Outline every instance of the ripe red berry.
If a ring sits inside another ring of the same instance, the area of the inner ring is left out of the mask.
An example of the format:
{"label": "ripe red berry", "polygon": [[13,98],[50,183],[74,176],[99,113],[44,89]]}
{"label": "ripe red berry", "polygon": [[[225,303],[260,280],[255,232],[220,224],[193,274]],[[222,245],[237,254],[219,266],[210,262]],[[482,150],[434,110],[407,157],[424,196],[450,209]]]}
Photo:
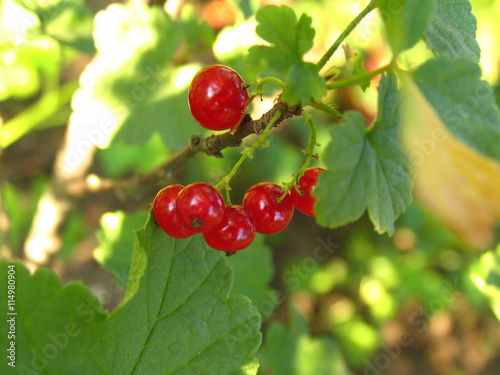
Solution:
{"label": "ripe red berry", "polygon": [[314,205],[316,201],[316,198],[312,196],[312,191],[313,192],[317,184],[318,177],[324,170],[323,168],[313,167],[314,168],[309,168],[305,171],[303,176],[298,180],[300,189],[303,193],[303,196],[297,191],[295,187],[291,189],[291,196],[294,204],[297,209],[307,215],[315,217],[314,209]]}
{"label": "ripe red berry", "polygon": [[254,185],[248,190],[243,199],[243,207],[253,216],[255,223],[256,231],[263,234],[274,234],[282,230],[288,225],[292,218],[294,211],[293,203],[291,197],[287,194],[279,203],[278,200],[283,194],[281,187],[275,184],[265,182]]}
{"label": "ripe red berry", "polygon": [[204,238],[208,245],[217,250],[228,252],[232,252],[241,250],[249,246],[255,238],[256,232],[252,216],[240,206],[233,205],[225,208],[224,214],[217,228],[212,231],[203,234]]}
{"label": "ripe red berry", "polygon": [[206,183],[198,182],[189,185],[180,191],[176,201],[178,215],[181,222],[190,229],[197,233],[203,233],[214,229],[219,223],[224,212],[225,206],[224,200],[218,190]]}
{"label": "ripe red berry", "polygon": [[195,233],[180,222],[177,214],[176,205],[176,199],[179,193],[184,187],[184,186],[176,184],[164,188],[158,192],[154,200],[152,210],[156,221],[166,234],[178,239],[190,237]]}
{"label": "ripe red berry", "polygon": [[213,65],[202,69],[196,74],[192,81],[188,95],[188,101],[190,110],[195,120],[202,126],[211,130],[226,130],[240,124],[244,116],[249,102],[249,98],[247,90],[242,88],[244,82],[237,72],[228,67],[220,65]]}

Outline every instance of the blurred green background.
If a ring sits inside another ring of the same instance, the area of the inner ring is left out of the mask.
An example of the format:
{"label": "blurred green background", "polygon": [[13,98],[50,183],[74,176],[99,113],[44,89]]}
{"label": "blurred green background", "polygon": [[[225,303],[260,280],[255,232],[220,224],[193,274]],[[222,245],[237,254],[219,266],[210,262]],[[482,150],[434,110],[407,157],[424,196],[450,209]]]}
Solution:
{"label": "blurred green background", "polygon": [[[297,14],[305,12],[312,16],[316,32],[315,45],[305,58],[315,62],[367,2],[350,0],[228,1],[167,1],[164,7],[136,13],[133,6],[103,1],[65,0],[1,0],[0,7],[0,177],[1,184],[0,239],[2,257],[25,258],[25,243],[44,192],[61,170],[76,171],[68,160],[91,158],[83,174],[122,179],[151,170],[188,142],[190,135],[203,133],[190,116],[186,99],[189,81],[200,67],[217,62],[234,67],[246,80],[253,80],[259,69],[244,60],[249,46],[258,43],[253,15],[262,4],[289,4]],[[500,359],[500,247],[481,253],[465,246],[416,202],[399,219],[394,237],[376,235],[366,217],[353,224],[332,231],[319,227],[313,219],[297,213],[286,231],[263,239],[241,259],[227,260],[236,269],[235,291],[252,296],[264,317],[264,344],[259,353],[262,374],[464,374],[499,375]],[[150,204],[161,185],[151,185],[140,195],[124,200],[111,193],[87,194],[74,199],[60,232],[58,250],[50,265],[64,280],[83,279],[107,309],[113,309],[121,300],[134,239],[133,230],[143,226]],[[260,181],[286,182],[301,165],[309,134],[302,119],[291,120],[270,137],[270,147],[259,150],[234,178],[232,200],[239,203],[247,188]],[[482,50],[481,61],[484,77],[499,94],[500,40],[500,1],[474,0],[471,5],[478,20],[477,38]],[[238,149],[230,149],[222,160],[198,155],[168,179],[168,183],[215,182],[228,173],[240,154]],[[372,13],[345,42],[362,51],[367,70],[382,66],[389,59],[376,13]],[[376,84],[363,93],[358,87],[339,90],[330,99],[342,110],[357,109],[370,121],[376,114]],[[326,145],[332,120],[317,114],[319,144]],[[261,102],[253,103],[252,114],[257,117],[272,106],[275,93],[271,89]],[[424,48],[419,46],[401,58],[410,67],[424,59]],[[259,289],[251,280],[259,277],[268,280],[271,286]],[[334,63],[343,64],[342,52],[335,54]],[[65,138],[73,155],[63,148]]]}

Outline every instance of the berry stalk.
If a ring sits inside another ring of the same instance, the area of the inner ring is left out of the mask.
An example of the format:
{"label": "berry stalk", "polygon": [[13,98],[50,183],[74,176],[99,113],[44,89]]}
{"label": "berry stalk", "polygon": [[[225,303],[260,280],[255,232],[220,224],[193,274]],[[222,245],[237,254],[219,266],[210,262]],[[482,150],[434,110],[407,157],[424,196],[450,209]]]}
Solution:
{"label": "berry stalk", "polygon": [[305,119],[310,128],[310,137],[308,146],[304,153],[306,155],[306,159],[301,167],[293,176],[291,181],[283,184],[283,195],[277,200],[279,201],[283,200],[289,192],[294,186],[298,184],[298,180],[304,175],[304,173],[309,166],[313,158],[317,157],[314,152],[316,146],[318,146],[317,141],[317,136],[316,125],[311,115],[303,111],[302,115]]}
{"label": "berry stalk", "polygon": [[230,181],[235,175],[238,170],[247,158],[252,157],[254,152],[265,140],[276,123],[280,118],[282,114],[281,108],[280,110],[279,108],[264,129],[257,140],[250,146],[244,150],[242,155],[229,173],[224,177],[221,180],[215,187],[219,191],[223,189],[229,190]]}
{"label": "berry stalk", "polygon": [[376,7],[375,0],[372,0],[356,17],[347,27],[325,53],[316,65],[317,65],[319,69],[323,68],[345,39],[354,29],[362,20],[365,16],[371,12]]}
{"label": "berry stalk", "polygon": [[250,98],[249,100],[250,102],[257,97],[262,95],[265,94],[263,87],[266,83],[274,83],[280,86],[283,90],[286,88],[286,84],[281,80],[275,77],[265,77],[263,78],[258,78],[254,81],[246,85],[246,87],[256,86],[255,90],[250,94]]}
{"label": "berry stalk", "polygon": [[331,106],[323,102],[313,102],[312,101],[311,106],[312,107],[323,112],[324,112],[336,120],[340,120],[343,118],[343,114],[339,111]]}
{"label": "berry stalk", "polygon": [[361,74],[348,79],[330,83],[326,84],[327,89],[330,90],[347,87],[353,86],[362,82],[366,80],[374,77],[385,72],[391,68],[392,63],[389,64],[378,69]]}

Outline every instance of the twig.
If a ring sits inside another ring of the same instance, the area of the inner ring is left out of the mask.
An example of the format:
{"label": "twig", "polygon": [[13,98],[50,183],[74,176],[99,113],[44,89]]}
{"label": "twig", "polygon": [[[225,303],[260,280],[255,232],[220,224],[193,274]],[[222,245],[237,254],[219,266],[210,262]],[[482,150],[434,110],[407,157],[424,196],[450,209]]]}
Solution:
{"label": "twig", "polygon": [[162,164],[146,174],[121,180],[116,180],[99,177],[95,175],[89,175],[85,178],[74,180],[67,185],[68,194],[74,198],[78,198],[90,194],[111,191],[116,193],[118,197],[125,199],[140,195],[145,187],[165,182],[175,170],[179,168],[189,159],[197,153],[201,153],[222,158],[222,150],[229,147],[237,147],[241,145],[243,139],[252,134],[260,134],[278,111],[282,111],[274,126],[276,126],[284,120],[301,114],[301,107],[291,107],[284,103],[278,101],[275,105],[258,120],[253,120],[248,114],[235,132],[229,131],[223,134],[213,135],[204,138],[198,135],[193,136],[188,144],[178,151]]}

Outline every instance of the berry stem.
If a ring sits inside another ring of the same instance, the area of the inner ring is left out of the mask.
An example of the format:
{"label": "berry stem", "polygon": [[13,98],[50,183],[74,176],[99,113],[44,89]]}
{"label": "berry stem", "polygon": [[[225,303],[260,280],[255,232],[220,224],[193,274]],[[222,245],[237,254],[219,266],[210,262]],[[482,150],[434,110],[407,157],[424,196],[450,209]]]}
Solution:
{"label": "berry stem", "polygon": [[303,153],[307,155],[306,159],[301,167],[293,176],[292,180],[288,183],[283,183],[283,195],[277,201],[281,201],[298,182],[300,178],[304,173],[309,166],[313,158],[315,158],[315,154],[314,151],[316,146],[318,146],[317,141],[317,136],[316,125],[311,115],[304,111],[303,111],[302,115],[305,119],[310,128],[310,138],[309,143],[307,148]]}
{"label": "berry stem", "polygon": [[226,184],[225,189],[226,205],[228,206],[232,206],[232,203],[230,195],[230,189],[228,184],[227,186]]}
{"label": "berry stem", "polygon": [[338,120],[342,119],[343,117],[342,113],[336,109],[327,104],[323,102],[313,102],[312,101],[311,106],[316,109],[322,111],[326,113],[335,119]]}
{"label": "berry stem", "polygon": [[254,81],[244,86],[248,87],[252,86],[256,86],[256,87],[252,92],[249,97],[249,101],[251,101],[256,98],[256,97],[261,96],[265,93],[263,89],[264,84],[269,83],[274,83],[278,85],[283,89],[287,88],[286,87],[286,84],[282,81],[279,79],[275,77],[266,77],[262,78],[258,78]]}
{"label": "berry stem", "polygon": [[270,76],[272,77],[268,77],[258,78],[254,81],[247,84],[248,87],[256,85],[258,89],[264,85],[264,84],[269,83],[274,83],[280,86],[281,86],[282,89],[286,88],[286,84],[281,80],[275,77]]}
{"label": "berry stem", "polygon": [[220,182],[214,187],[220,191],[223,189],[228,189],[230,184],[231,179],[233,178],[238,170],[246,159],[253,156],[254,151],[261,145],[262,145],[277,121],[281,117],[282,111],[278,110],[271,119],[266,126],[256,141],[250,146],[243,150],[242,155],[232,169],[226,176],[222,178]]}
{"label": "berry stem", "polygon": [[378,69],[361,74],[348,79],[330,83],[326,84],[327,89],[330,90],[352,86],[374,77],[385,72],[391,68],[392,63]]}
{"label": "berry stem", "polygon": [[172,155],[163,163],[143,175],[137,175],[121,180],[117,180],[91,174],[68,182],[66,189],[68,194],[71,198],[80,198],[87,195],[105,192],[113,192],[121,199],[138,199],[153,185],[165,184],[171,177],[173,173],[196,154],[201,153],[217,157],[223,157],[221,151],[229,147],[239,147],[243,139],[252,134],[260,134],[275,114],[279,112],[281,116],[274,122],[275,126],[286,119],[301,115],[301,106],[292,107],[279,101],[272,108],[258,119],[253,120],[248,114],[235,132],[230,131],[220,134],[213,134],[207,137],[197,135],[193,136],[188,144]]}
{"label": "berry stem", "polygon": [[309,166],[314,156],[315,156],[314,151],[317,144],[317,136],[316,125],[311,115],[305,112],[304,111],[303,115],[309,125],[310,129],[310,139],[308,147],[305,151],[305,153],[307,156],[305,161],[303,165],[299,171],[300,177],[303,173]]}
{"label": "berry stem", "polygon": [[354,29],[362,20],[365,16],[371,12],[376,6],[375,4],[375,0],[372,0],[356,17],[339,36],[336,40],[325,53],[316,65],[317,65],[319,69],[323,68],[345,39]]}

